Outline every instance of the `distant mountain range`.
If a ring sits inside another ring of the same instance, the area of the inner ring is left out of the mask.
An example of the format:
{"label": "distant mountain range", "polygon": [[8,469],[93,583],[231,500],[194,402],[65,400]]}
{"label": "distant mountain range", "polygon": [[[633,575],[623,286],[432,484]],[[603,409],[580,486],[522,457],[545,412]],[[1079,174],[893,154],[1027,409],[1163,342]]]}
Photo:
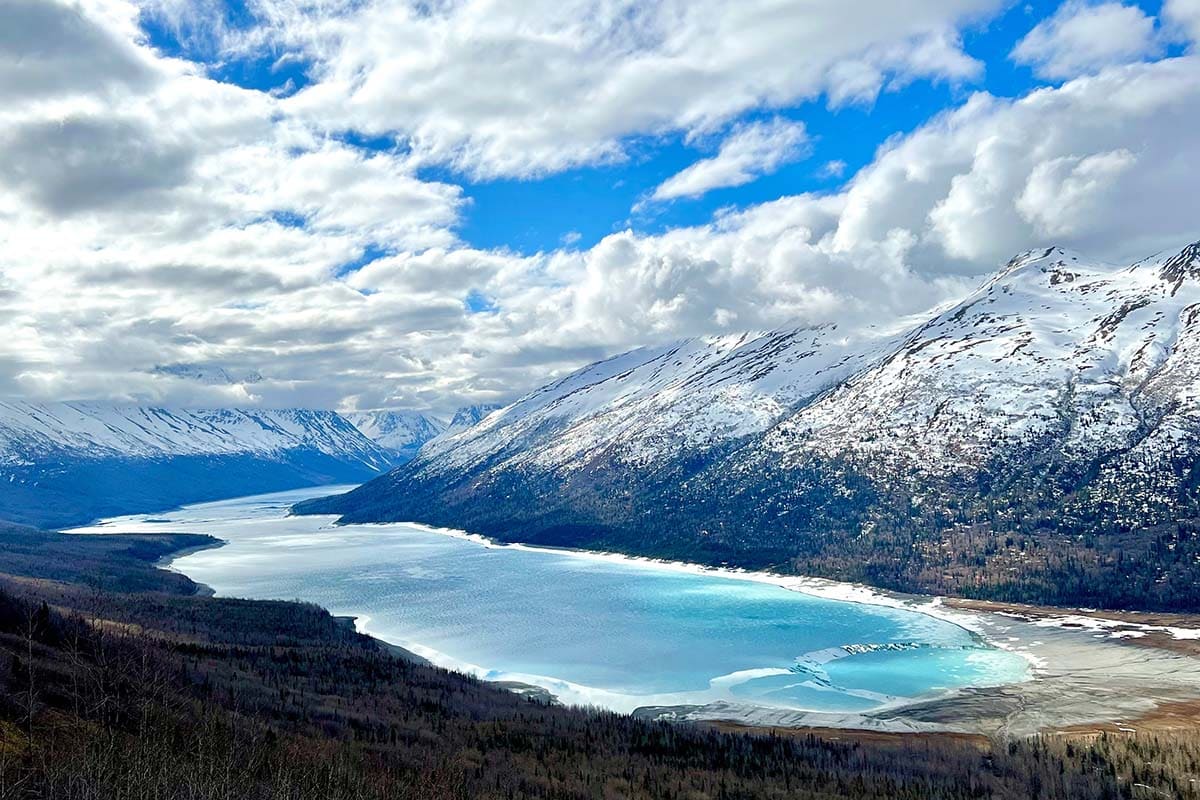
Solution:
{"label": "distant mountain range", "polygon": [[393,461],[399,463],[410,460],[425,443],[445,431],[447,425],[442,419],[419,412],[399,410],[376,410],[372,411],[350,412],[344,415],[358,430],[390,453]]}
{"label": "distant mountain range", "polygon": [[1200,449],[1200,244],[1130,265],[1101,264],[1056,247],[1025,253],[968,296],[906,330],[850,332],[831,326],[688,340],[638,350],[586,367],[425,448],[410,463],[343,496],[307,503],[300,510],[341,513],[347,521],[419,520],[507,538],[794,570],[903,588],[1012,599],[1176,608],[1200,606],[1200,472],[1194,468]]}
{"label": "distant mountain range", "polygon": [[501,404],[478,404],[459,408],[453,416],[446,428],[446,433],[454,434],[477,424],[495,411],[503,407]]}
{"label": "distant mountain range", "polygon": [[[413,457],[423,444],[446,432],[460,431],[492,409],[475,405],[459,410],[451,422],[412,411],[355,412],[343,416],[331,411],[296,409],[175,409],[83,403],[52,403],[0,402],[0,519],[47,527],[82,523],[100,516],[156,510],[184,503],[329,483],[358,483],[377,476]],[[224,381],[224,371],[209,367],[203,374]]]}
{"label": "distant mountain range", "polygon": [[397,464],[403,463],[413,458],[426,443],[451,436],[475,424],[501,406],[493,404],[480,404],[458,408],[449,423],[443,418],[420,412],[401,410],[377,410],[346,413],[345,417],[364,434],[391,454],[393,462]]}
{"label": "distant mountain range", "polygon": [[47,527],[86,522],[98,516],[153,510],[182,503],[336,482],[353,483],[377,476],[393,465],[391,455],[335,412],[294,409],[276,410],[188,410],[67,403],[41,404],[0,402],[0,519]]}

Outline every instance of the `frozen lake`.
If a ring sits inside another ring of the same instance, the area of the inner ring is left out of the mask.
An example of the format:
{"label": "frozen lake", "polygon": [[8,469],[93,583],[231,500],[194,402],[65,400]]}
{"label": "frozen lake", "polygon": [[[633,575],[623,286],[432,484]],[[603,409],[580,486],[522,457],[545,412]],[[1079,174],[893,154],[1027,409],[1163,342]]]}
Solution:
{"label": "frozen lake", "polygon": [[863,711],[960,687],[1007,684],[1029,677],[1025,659],[988,646],[956,624],[911,610],[817,597],[766,582],[632,560],[517,546],[498,546],[409,524],[334,526],[331,517],[288,517],[291,503],[351,487],[324,487],[188,506],[175,511],[110,519],[78,532],[186,532],[211,534],[229,544],[178,558],[172,566],[221,595],[265,599],[298,599],[318,603],[338,615],[355,615],[365,631],[446,665],[496,680],[517,680],[546,687],[566,702],[594,704],[625,712],[646,705],[679,705],[724,700],[815,711]]}

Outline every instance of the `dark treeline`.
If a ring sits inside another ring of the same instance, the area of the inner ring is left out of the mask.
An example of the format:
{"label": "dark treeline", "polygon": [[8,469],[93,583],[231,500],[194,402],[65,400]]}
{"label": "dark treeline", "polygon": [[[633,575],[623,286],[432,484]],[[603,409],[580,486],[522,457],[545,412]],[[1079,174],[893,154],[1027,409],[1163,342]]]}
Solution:
{"label": "dark treeline", "polygon": [[0,547],[0,588],[0,798],[185,798],[189,800],[279,798],[818,798],[1118,798],[1140,796],[1136,783],[1174,797],[1198,797],[1190,779],[1200,773],[1200,749],[1187,738],[1105,737],[1090,745],[1038,739],[997,745],[942,737],[913,737],[868,744],[813,736],[744,735],[544,704],[466,677],[401,657],[312,605],[218,599],[188,595],[175,577],[150,567],[145,549],[128,540],[122,548],[81,536],[48,552],[103,546],[116,571],[152,589],[127,593],[40,577],[56,568],[23,552],[18,575]]}

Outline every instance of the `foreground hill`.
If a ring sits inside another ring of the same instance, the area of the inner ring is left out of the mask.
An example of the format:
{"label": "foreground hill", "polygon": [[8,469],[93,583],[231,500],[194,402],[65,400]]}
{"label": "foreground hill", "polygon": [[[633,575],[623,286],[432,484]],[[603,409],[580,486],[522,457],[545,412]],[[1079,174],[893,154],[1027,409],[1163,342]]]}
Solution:
{"label": "foreground hill", "polygon": [[334,482],[358,482],[378,475],[391,465],[391,456],[335,412],[297,409],[271,410],[189,410],[68,403],[0,403],[0,518],[47,527],[86,522],[96,517],[166,507],[182,503]]}
{"label": "foreground hill", "polygon": [[306,504],[300,510],[341,514],[348,521],[419,520],[517,540],[602,548],[809,572],[898,588],[1043,602],[1195,609],[1200,603],[1196,456],[1200,454],[1200,249],[1199,245],[1131,265],[1104,265],[1056,248],[1022,254],[978,290],[904,331],[846,333],[833,326],[689,340],[634,351],[580,370],[491,415],[467,431],[430,443],[413,462],[346,495]]}

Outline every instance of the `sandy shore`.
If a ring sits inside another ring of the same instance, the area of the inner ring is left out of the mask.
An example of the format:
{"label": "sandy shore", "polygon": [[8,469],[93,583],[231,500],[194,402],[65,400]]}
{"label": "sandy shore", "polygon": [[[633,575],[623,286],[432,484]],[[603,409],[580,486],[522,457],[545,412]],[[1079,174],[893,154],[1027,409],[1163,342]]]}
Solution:
{"label": "sandy shore", "polygon": [[1034,622],[1039,626],[1083,630],[1125,640],[1134,645],[1167,650],[1200,658],[1200,615],[1196,615],[1127,611],[1106,611],[1090,609],[1074,609],[974,600],[947,598],[943,601],[946,607],[1002,615]]}
{"label": "sandy shore", "polygon": [[[725,704],[638,710],[639,716],[756,728],[828,728],[877,733],[950,733],[994,738],[1019,737],[1045,732],[1128,731],[1200,726],[1200,662],[1193,618],[1117,613],[1099,616],[1072,610],[1042,609],[946,600],[944,605],[969,618],[965,622],[990,642],[1026,656],[1034,665],[1032,680],[1000,687],[966,689],[892,709],[856,714],[828,714]],[[928,599],[913,598],[914,604],[928,603]]]}

